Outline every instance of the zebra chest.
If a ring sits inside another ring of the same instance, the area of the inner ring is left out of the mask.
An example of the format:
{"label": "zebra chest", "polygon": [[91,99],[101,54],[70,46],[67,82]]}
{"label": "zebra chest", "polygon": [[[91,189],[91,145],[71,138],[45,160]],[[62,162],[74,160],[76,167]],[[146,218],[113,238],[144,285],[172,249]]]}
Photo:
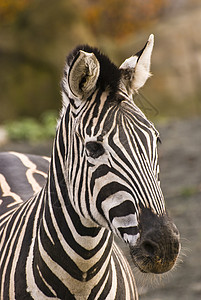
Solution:
{"label": "zebra chest", "polygon": [[80,300],[95,299],[120,300],[124,299],[129,300],[137,300],[138,298],[135,282],[131,269],[117,245],[113,244],[111,255],[98,272],[95,267],[94,271],[94,276],[88,276],[90,271],[82,273],[82,280],[78,280],[72,277],[69,273],[64,271],[61,267],[54,267],[54,271],[56,275],[64,284],[64,288],[60,287],[59,291],[55,292],[54,284],[50,285],[43,277],[43,283],[46,287],[48,296],[45,295],[43,290],[44,286],[40,288],[36,286],[36,280],[31,279],[33,275],[31,269],[27,276],[28,290],[33,299],[50,299],[49,297],[57,299],[73,299]]}

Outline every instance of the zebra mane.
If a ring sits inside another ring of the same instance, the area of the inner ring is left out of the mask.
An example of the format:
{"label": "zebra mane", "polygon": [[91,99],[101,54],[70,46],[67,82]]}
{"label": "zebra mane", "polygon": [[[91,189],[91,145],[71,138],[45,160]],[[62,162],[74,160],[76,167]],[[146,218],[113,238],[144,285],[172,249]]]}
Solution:
{"label": "zebra mane", "polygon": [[100,73],[99,78],[97,84],[97,86],[101,88],[102,89],[106,89],[104,88],[109,87],[110,92],[111,96],[114,96],[119,87],[120,80],[121,76],[121,72],[120,70],[107,56],[100,52],[100,50],[94,47],[92,47],[88,45],[79,45],[67,56],[66,61],[70,67],[73,61],[78,55],[80,50],[82,50],[89,53],[94,53],[100,64]]}

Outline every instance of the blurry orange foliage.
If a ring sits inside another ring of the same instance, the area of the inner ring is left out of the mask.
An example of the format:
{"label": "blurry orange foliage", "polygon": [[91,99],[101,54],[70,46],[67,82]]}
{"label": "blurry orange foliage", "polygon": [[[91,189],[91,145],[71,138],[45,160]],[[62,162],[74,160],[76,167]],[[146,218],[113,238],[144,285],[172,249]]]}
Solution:
{"label": "blurry orange foliage", "polygon": [[18,13],[24,10],[27,5],[32,1],[30,0],[0,0],[0,23],[1,25],[4,24],[11,22],[15,19]]}
{"label": "blurry orange foliage", "polygon": [[128,0],[124,1],[120,0],[84,0],[83,15],[84,19],[91,27],[95,34],[102,34],[110,36],[114,38],[120,39],[130,33],[137,31],[138,29],[147,25],[153,20],[160,16],[167,3],[167,0]]}

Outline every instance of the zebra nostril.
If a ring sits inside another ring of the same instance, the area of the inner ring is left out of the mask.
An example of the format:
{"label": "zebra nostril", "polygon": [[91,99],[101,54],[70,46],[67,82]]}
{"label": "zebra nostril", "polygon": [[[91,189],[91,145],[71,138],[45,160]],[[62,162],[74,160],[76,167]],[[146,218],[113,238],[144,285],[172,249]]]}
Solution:
{"label": "zebra nostril", "polygon": [[156,255],[158,248],[158,247],[155,243],[150,240],[146,240],[148,241],[144,241],[141,246],[144,251],[145,251],[146,255],[148,255],[152,257]]}

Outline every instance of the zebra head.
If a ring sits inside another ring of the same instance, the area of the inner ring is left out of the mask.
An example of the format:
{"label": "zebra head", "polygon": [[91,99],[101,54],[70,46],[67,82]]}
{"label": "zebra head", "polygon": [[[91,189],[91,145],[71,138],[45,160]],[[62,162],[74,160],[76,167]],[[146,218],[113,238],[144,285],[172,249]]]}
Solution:
{"label": "zebra head", "polygon": [[62,129],[66,131],[65,151],[66,180],[72,205],[82,221],[87,227],[94,226],[104,227],[111,231],[129,244],[134,264],[143,272],[162,273],[172,269],[178,255],[180,246],[178,230],[167,214],[163,194],[160,187],[157,148],[157,142],[159,138],[159,133],[152,124],[135,104],[135,94],[144,84],[150,75],[150,62],[154,39],[152,34],[143,49],[135,55],[129,58],[118,68],[104,55],[95,48],[87,46],[79,46],[67,57],[62,84],[63,109],[61,115]]}

